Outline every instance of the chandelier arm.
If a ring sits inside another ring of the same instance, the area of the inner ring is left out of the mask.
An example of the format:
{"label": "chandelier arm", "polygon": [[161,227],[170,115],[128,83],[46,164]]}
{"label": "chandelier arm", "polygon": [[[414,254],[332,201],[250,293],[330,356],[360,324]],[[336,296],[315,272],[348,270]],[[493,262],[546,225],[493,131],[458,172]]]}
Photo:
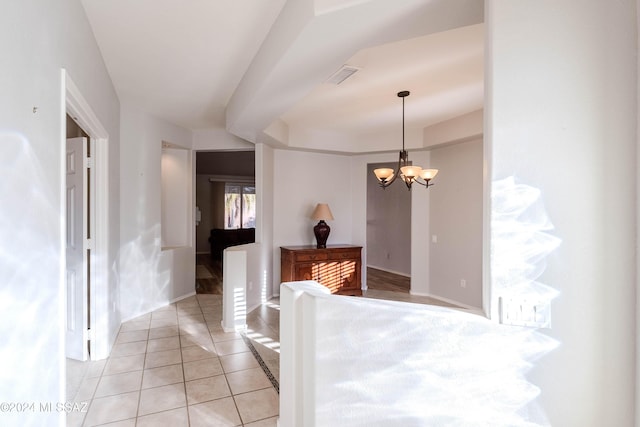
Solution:
{"label": "chandelier arm", "polygon": [[412,183],[416,181],[414,180],[410,180],[404,179],[406,180],[403,180],[406,186],[410,191],[411,189]]}
{"label": "chandelier arm", "polygon": [[380,187],[384,189],[392,184],[400,174],[402,165],[404,164],[402,162],[405,157],[402,156],[404,152],[400,152],[399,155],[398,165],[395,172],[393,176],[390,180],[382,182],[381,180],[379,183]]}
{"label": "chandelier arm", "polygon": [[384,182],[380,181],[379,183],[380,187],[381,187],[384,189],[392,184],[395,180],[397,176],[397,174],[394,174],[393,178],[390,180]]}
{"label": "chandelier arm", "polygon": [[431,179],[427,180],[425,180],[422,178],[417,178],[413,181],[427,188],[432,186],[435,184],[431,183]]}

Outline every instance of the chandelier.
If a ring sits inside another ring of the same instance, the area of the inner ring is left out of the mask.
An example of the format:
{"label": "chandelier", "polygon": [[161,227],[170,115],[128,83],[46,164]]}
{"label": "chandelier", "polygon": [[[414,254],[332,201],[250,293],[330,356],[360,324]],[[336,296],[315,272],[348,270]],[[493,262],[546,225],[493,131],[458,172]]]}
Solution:
{"label": "chandelier", "polygon": [[425,188],[432,186],[431,181],[438,173],[438,169],[424,169],[419,166],[412,165],[409,161],[408,153],[405,149],[405,129],[404,98],[410,95],[410,91],[401,91],[396,95],[402,99],[402,149],[399,153],[399,158],[397,170],[389,168],[378,168],[373,171],[379,181],[379,185],[384,189],[393,183],[399,177],[406,185],[409,191],[413,183],[416,183],[425,186]]}

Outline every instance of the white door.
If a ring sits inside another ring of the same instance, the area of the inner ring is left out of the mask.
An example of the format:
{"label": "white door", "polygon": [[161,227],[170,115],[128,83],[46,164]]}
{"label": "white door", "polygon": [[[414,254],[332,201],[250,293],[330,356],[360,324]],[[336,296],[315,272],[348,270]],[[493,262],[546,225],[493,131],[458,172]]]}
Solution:
{"label": "white door", "polygon": [[87,138],[72,138],[67,140],[66,161],[66,287],[67,294],[66,303],[66,355],[70,358],[85,361],[88,357],[88,318],[87,311],[88,303],[87,270],[88,248],[86,236],[86,229],[88,210],[87,200],[88,176],[86,169],[87,155]]}

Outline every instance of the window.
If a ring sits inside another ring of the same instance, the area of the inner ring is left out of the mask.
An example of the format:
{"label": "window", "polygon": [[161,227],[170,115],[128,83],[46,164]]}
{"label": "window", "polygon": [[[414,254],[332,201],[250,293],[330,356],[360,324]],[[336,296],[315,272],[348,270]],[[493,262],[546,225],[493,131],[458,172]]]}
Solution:
{"label": "window", "polygon": [[256,212],[256,203],[255,184],[245,184],[225,183],[225,229],[250,228],[255,228]]}

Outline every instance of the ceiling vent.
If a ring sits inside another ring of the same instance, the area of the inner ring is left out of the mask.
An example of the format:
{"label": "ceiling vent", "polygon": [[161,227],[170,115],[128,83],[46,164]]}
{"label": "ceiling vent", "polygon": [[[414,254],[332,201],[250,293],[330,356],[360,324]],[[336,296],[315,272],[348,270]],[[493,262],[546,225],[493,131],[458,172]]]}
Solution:
{"label": "ceiling vent", "polygon": [[326,82],[332,84],[339,85],[350,77],[361,69],[353,66],[344,65],[330,77],[328,78]]}

